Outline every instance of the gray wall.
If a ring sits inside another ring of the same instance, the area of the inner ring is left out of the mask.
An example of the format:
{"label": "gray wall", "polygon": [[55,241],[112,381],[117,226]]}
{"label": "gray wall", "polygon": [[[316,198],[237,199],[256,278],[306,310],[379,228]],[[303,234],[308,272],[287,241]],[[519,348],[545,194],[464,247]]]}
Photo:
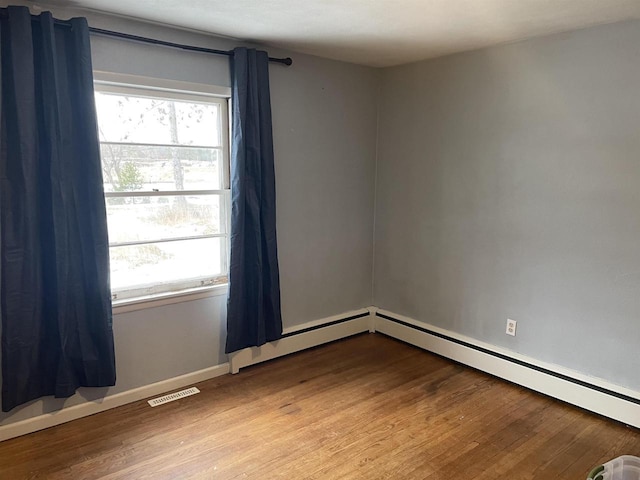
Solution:
{"label": "gray wall", "polygon": [[[376,215],[374,305],[549,362],[640,390],[639,320],[640,304],[640,22],[627,22],[477,51],[385,70],[381,88]],[[518,320],[518,335],[514,338],[505,335],[506,317]]]}
{"label": "gray wall", "polygon": [[[292,68],[272,65],[270,70],[276,163],[277,205],[283,320],[286,327],[371,305],[372,242],[376,123],[377,72],[371,69],[313,57],[270,49],[271,56],[290,56],[295,60]],[[48,398],[6,414],[0,412],[0,426],[91,399],[131,389],[226,362],[224,353],[226,297],[219,296],[210,298],[117,315],[114,320],[118,382],[113,389],[87,389],[65,402]],[[93,66],[98,70],[225,86],[230,84],[227,57],[198,54],[92,36]],[[86,16],[92,26],[128,32],[176,42],[226,49],[240,44],[229,40],[68,9],[54,9],[55,17]]]}

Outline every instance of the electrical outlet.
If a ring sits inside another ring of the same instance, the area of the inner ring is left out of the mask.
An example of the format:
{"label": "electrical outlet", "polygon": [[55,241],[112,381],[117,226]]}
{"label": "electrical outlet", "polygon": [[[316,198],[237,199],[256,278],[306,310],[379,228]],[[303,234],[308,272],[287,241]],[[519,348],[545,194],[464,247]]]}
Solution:
{"label": "electrical outlet", "polygon": [[517,322],[516,320],[508,319],[507,318],[506,330],[506,334],[512,336],[516,336],[516,332]]}

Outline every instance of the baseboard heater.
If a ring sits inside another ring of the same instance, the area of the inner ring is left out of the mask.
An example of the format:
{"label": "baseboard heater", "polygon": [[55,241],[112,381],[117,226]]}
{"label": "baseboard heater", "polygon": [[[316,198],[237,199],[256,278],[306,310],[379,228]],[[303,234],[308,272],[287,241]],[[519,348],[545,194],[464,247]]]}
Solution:
{"label": "baseboard heater", "polygon": [[247,348],[229,355],[230,371],[235,374],[242,368],[279,357],[368,331],[372,331],[372,315],[370,309],[364,309],[348,313],[344,315],[331,317],[299,326],[294,330],[285,331],[281,339],[266,344],[260,347]]}
{"label": "baseboard heater", "polygon": [[624,394],[565,375],[518,359],[513,358],[503,354],[448,336],[444,334],[411,324],[384,314],[377,313],[376,316],[422,332],[478,351],[515,364],[532,369],[545,374],[550,375],[569,382],[609,395],[640,405],[640,400]]}
{"label": "baseboard heater", "polygon": [[370,315],[369,311],[362,313],[335,320],[328,323],[320,324],[307,327],[300,330],[292,331],[287,333],[283,333],[282,338],[287,338],[298,335],[310,332],[324,328],[329,327],[351,321],[371,316]]}
{"label": "baseboard heater", "polygon": [[466,365],[569,403],[640,428],[640,398],[615,390],[616,386],[611,384],[604,386],[564,373],[496,351],[396,317],[388,312],[375,311],[375,331],[379,332]]}

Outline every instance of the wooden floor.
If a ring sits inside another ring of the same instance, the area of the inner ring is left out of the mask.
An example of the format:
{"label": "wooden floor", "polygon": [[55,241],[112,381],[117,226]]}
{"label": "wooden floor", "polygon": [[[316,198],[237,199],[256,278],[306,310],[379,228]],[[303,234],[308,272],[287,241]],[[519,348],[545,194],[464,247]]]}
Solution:
{"label": "wooden floor", "polygon": [[640,431],[553,400],[377,334],[365,334],[243,370],[239,375],[220,377],[197,385],[203,393],[155,408],[142,401],[0,444],[0,479],[175,479],[369,479],[490,480],[549,479],[585,480],[591,467],[625,453],[640,456]]}

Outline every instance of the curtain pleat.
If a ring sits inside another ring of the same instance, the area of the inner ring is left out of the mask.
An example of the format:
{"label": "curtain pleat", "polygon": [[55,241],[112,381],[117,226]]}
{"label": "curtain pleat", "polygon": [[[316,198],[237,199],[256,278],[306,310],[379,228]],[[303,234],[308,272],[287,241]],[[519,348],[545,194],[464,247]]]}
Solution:
{"label": "curtain pleat", "polygon": [[2,324],[2,408],[6,412],[18,405],[43,396],[70,397],[79,386],[100,387],[115,385],[115,364],[109,279],[108,238],[95,108],[88,24],[79,17],[58,25],[48,12],[32,17],[26,7],[0,8],[1,73],[0,96],[0,293]]}
{"label": "curtain pleat", "polygon": [[268,63],[268,56],[266,52],[243,48],[236,48],[231,59],[232,87],[232,110],[231,189],[232,206],[231,217],[231,240],[226,349],[227,353],[279,339],[282,335],[282,326],[277,248],[275,178]]}

